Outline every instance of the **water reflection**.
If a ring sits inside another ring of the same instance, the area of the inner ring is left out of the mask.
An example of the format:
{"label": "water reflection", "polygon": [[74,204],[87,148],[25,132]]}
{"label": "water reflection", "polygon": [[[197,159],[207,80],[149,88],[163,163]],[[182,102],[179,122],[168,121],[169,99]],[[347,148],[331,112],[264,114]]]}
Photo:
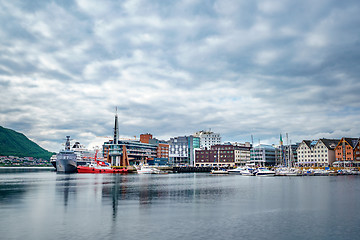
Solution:
{"label": "water reflection", "polygon": [[25,184],[20,184],[16,181],[9,181],[1,179],[0,180],[0,202],[2,205],[19,203],[27,191],[27,188]]}
{"label": "water reflection", "polygon": [[15,205],[22,201],[22,200],[28,191],[32,184],[34,184],[33,178],[31,176],[35,173],[52,171],[52,169],[46,168],[37,168],[21,167],[17,168],[11,167],[7,168],[2,166],[0,169],[0,201],[2,205],[11,204]]}
{"label": "water reflection", "polygon": [[149,208],[153,205],[164,204],[172,202],[185,203],[198,202],[211,200],[212,201],[216,201],[222,198],[225,198],[234,192],[234,187],[232,186],[227,187],[223,185],[222,181],[213,181],[208,183],[207,177],[200,176],[191,178],[173,175],[165,176],[143,175],[108,175],[102,184],[102,201],[104,206],[111,202],[113,220],[115,220],[118,214],[118,209],[122,206],[125,208],[137,204],[139,207],[144,209]]}
{"label": "water reflection", "polygon": [[74,174],[56,173],[56,178],[55,185],[56,193],[61,196],[63,200],[62,203],[65,208],[69,205],[69,199],[76,199],[77,191],[78,191],[77,180],[77,176]]}
{"label": "water reflection", "polygon": [[69,191],[70,183],[70,179],[71,179],[69,175],[60,175],[62,176],[58,176],[56,180],[56,190],[58,193],[63,195],[63,205],[66,207],[68,205]]}

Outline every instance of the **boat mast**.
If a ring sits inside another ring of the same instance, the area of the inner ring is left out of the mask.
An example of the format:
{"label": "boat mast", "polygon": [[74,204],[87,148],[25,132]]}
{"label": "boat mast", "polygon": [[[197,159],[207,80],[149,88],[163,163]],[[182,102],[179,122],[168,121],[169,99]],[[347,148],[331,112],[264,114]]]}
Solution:
{"label": "boat mast", "polygon": [[220,160],[219,149],[219,145],[217,151],[218,158],[218,162],[217,167],[219,171],[220,168]]}
{"label": "boat mast", "polygon": [[289,163],[290,167],[293,167],[293,158],[292,145],[292,141],[290,138],[289,156]]}
{"label": "boat mast", "polygon": [[[345,169],[346,154],[346,151],[345,138],[343,138],[342,146],[343,154],[343,168]],[[339,165],[340,167],[340,164]]]}
{"label": "boat mast", "polygon": [[287,151],[287,161],[286,164],[288,168],[289,166],[289,161],[290,157],[289,144],[288,133],[286,133],[287,147],[288,148]]}
{"label": "boat mast", "polygon": [[261,148],[260,143],[260,139],[259,139],[258,154],[260,166],[261,168],[263,164],[262,157],[262,153],[260,152]]}
{"label": "boat mast", "polygon": [[284,158],[283,154],[284,156],[283,148],[283,144],[282,135],[280,132],[280,164],[285,166]]}
{"label": "boat mast", "polygon": [[[251,135],[251,139],[252,145],[251,146],[253,150],[253,155],[254,153],[254,146],[253,135]],[[250,156],[250,160],[248,164],[252,163],[251,162],[251,155]],[[250,149],[250,154],[251,154],[251,150]]]}

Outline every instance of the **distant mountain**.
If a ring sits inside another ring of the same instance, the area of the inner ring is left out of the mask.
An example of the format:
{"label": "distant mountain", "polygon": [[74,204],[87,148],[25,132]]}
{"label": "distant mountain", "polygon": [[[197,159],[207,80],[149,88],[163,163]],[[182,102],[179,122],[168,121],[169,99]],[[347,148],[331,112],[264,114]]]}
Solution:
{"label": "distant mountain", "polygon": [[0,125],[0,156],[8,156],[29,157],[33,157],[38,158],[49,159],[54,154],[42,148],[38,145],[29,139],[23,134],[10,129],[5,128]]}

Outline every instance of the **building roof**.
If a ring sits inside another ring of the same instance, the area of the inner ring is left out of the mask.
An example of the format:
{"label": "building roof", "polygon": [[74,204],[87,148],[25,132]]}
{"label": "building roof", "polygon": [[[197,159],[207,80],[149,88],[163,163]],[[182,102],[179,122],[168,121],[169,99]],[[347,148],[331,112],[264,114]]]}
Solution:
{"label": "building roof", "polygon": [[270,145],[261,144],[259,145],[258,145],[252,148],[255,149],[260,149],[261,150],[262,149],[273,150],[276,148]]}
{"label": "building roof", "polygon": [[336,147],[340,146],[343,141],[347,142],[352,148],[354,148],[359,144],[360,138],[347,138],[345,137],[340,140],[339,141]]}
{"label": "building roof", "polygon": [[352,146],[352,148],[355,148],[357,145],[359,141],[359,138],[344,138],[344,139],[348,144]]}
{"label": "building roof", "polygon": [[304,140],[301,142],[304,142],[310,149],[311,147],[311,142],[313,141],[309,140]]}
{"label": "building roof", "polygon": [[322,138],[324,139],[319,139],[319,141],[323,142],[326,147],[331,150],[334,150],[338,144],[340,140],[341,139],[328,139]]}

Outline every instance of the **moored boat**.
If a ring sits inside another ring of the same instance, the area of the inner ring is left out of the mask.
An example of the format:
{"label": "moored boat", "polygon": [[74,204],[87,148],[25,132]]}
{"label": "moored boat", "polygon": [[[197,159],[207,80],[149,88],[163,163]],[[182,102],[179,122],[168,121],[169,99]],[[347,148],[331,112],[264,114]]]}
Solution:
{"label": "moored boat", "polygon": [[153,167],[150,167],[150,166],[146,164],[147,165],[142,165],[137,169],[137,173],[140,174],[158,174],[162,172],[158,169]]}
{"label": "moored boat", "polygon": [[224,174],[229,174],[228,170],[224,169],[217,169],[215,170],[211,170],[211,174],[221,174],[219,175]]}
{"label": "moored boat", "polygon": [[70,173],[75,173],[77,170],[77,165],[76,161],[77,159],[77,155],[73,152],[75,151],[70,150],[70,136],[66,136],[66,138],[65,149],[60,151],[56,156],[56,168],[57,172]]}
{"label": "moored boat", "polygon": [[257,176],[275,176],[275,171],[269,169],[264,167],[261,167],[259,168],[254,171],[254,175]]}
{"label": "moored boat", "polygon": [[99,161],[95,161],[97,162],[92,162],[88,165],[84,166],[77,166],[77,172],[80,173],[126,173],[128,172],[127,168],[114,168],[110,167],[107,163]]}
{"label": "moored boat", "polygon": [[246,168],[240,171],[240,173],[241,175],[246,176],[253,176],[254,175],[253,172],[254,170],[251,168]]}
{"label": "moored boat", "polygon": [[302,173],[300,169],[285,167],[281,168],[277,168],[275,171],[275,175],[278,176],[302,176]]}
{"label": "moored boat", "polygon": [[236,167],[238,168],[228,170],[228,173],[231,174],[241,174],[241,170],[242,171],[246,169],[242,167]]}

